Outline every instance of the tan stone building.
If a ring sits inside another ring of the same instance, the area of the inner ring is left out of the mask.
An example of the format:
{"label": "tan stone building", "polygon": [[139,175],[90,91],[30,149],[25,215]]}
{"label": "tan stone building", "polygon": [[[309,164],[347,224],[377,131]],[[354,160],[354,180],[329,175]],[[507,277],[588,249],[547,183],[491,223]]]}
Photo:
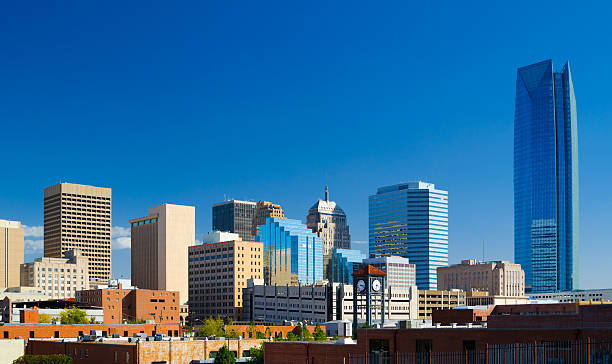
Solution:
{"label": "tan stone building", "polygon": [[418,319],[424,319],[431,320],[433,310],[448,309],[459,306],[464,306],[466,303],[466,292],[459,290],[418,290],[419,300],[418,306],[419,312]]}
{"label": "tan stone building", "polygon": [[256,242],[234,241],[205,244],[189,247],[189,311],[192,322],[215,316],[237,320],[241,320],[243,303],[242,290],[247,287],[247,280],[251,278],[256,279],[263,279],[263,244]]}
{"label": "tan stone building", "polygon": [[257,236],[259,226],[265,223],[267,218],[278,218],[282,219],[286,218],[283,210],[280,205],[271,202],[265,201],[259,201],[255,208],[255,214],[253,220],[252,234],[254,237]]}
{"label": "tan stone building", "polygon": [[67,250],[78,249],[88,258],[89,279],[92,283],[107,282],[111,277],[111,189],[107,188],[67,183],[60,183],[44,189],[44,256],[51,258],[63,258]]}
{"label": "tan stone building", "polygon": [[193,245],[195,241],[195,207],[170,204],[164,204],[159,206],[151,207],[148,216],[130,220],[131,228],[131,281],[134,286],[145,289],[176,291],[180,292],[180,296],[183,303],[188,301],[188,276],[186,268],[188,264],[188,247]]}
{"label": "tan stone building", "polygon": [[67,251],[64,258],[37,258],[32,262],[21,264],[21,286],[34,287],[38,288],[51,299],[74,298],[77,291],[89,289],[88,260],[80,251],[75,249]]}
{"label": "tan stone building", "polygon": [[507,296],[512,297],[525,295],[525,275],[519,264],[514,264],[506,261],[480,262],[472,259],[470,260],[463,260],[461,264],[457,264],[446,267],[440,267],[437,269],[438,289],[450,290],[451,289],[460,289],[466,291],[487,291],[490,296]]}
{"label": "tan stone building", "polygon": [[14,221],[0,220],[0,256],[2,259],[0,262],[0,290],[10,287],[19,286],[20,280],[20,266],[24,261],[24,231],[19,221]]}

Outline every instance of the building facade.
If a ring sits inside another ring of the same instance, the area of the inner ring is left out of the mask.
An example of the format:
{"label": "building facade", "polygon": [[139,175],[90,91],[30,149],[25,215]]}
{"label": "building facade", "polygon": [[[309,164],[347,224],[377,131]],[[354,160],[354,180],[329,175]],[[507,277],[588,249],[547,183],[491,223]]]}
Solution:
{"label": "building facade", "polygon": [[233,200],[213,204],[212,211],[212,230],[216,231],[238,233],[242,241],[254,241],[253,228],[253,221],[255,216],[256,202]]}
{"label": "building facade", "polygon": [[432,320],[432,310],[450,309],[458,306],[462,306],[466,305],[466,292],[459,290],[419,290],[418,293],[419,297],[418,302],[418,309],[419,311],[418,318],[424,320]]}
{"label": "building facade", "polygon": [[[339,283],[291,286],[287,285],[264,286],[262,281],[250,280],[248,288],[244,290],[244,320],[280,322],[293,321],[315,323],[321,323],[334,320],[353,320],[353,286]],[[385,293],[385,320],[403,320],[418,319],[418,294],[416,286],[405,289],[387,289]],[[365,320],[366,314],[365,309],[361,309],[358,313],[358,320]],[[373,312],[373,319],[380,320],[381,312]]]}
{"label": "building facade", "polygon": [[88,258],[83,255],[78,249],[68,250],[65,254],[65,258],[37,258],[32,262],[21,264],[21,286],[28,287],[35,287],[52,299],[74,298],[77,291],[89,289]]}
{"label": "building facade", "polygon": [[104,316],[103,320],[104,324],[121,324],[127,322],[131,322],[152,321],[158,324],[176,323],[180,323],[180,312],[179,307],[180,297],[180,293],[176,291],[149,290],[143,289],[124,289],[120,283],[118,286],[114,287],[77,291],[75,301],[90,304],[95,306],[102,307],[104,311]]}
{"label": "building facade", "polygon": [[380,256],[365,259],[362,264],[369,264],[386,273],[386,277],[385,282],[387,286],[398,289],[407,289],[412,286],[416,286],[416,266],[410,263],[410,259],[398,256]]}
{"label": "building facade", "polygon": [[326,279],[330,282],[335,282],[347,284],[353,284],[353,273],[361,268],[363,262],[367,257],[367,255],[356,249],[346,249],[334,248],[332,251],[330,262],[328,267]]}
{"label": "building facade", "polygon": [[188,262],[188,247],[193,245],[195,241],[195,207],[170,204],[164,204],[159,206],[151,207],[148,216],[130,220],[131,228],[131,275],[132,285],[144,289],[178,291],[185,303],[188,299],[188,275],[185,268]]}
{"label": "building facade", "polygon": [[544,300],[554,300],[563,303],[583,301],[601,301],[605,302],[612,301],[612,289],[592,289],[590,290],[580,290],[570,291],[554,292],[532,293],[528,294],[529,299]]}
{"label": "building facade", "polygon": [[466,291],[486,291],[493,296],[525,296],[525,274],[520,265],[511,263],[504,261],[478,262],[473,259],[469,260],[462,260],[461,264],[457,264],[446,267],[442,267],[438,268],[438,288],[443,290],[460,289]]}
{"label": "building facade", "polygon": [[271,202],[265,201],[260,201],[256,204],[255,211],[252,226],[252,236],[255,237],[258,233],[258,229],[260,225],[265,224],[266,218],[271,218],[284,219],[285,217],[284,212],[280,205]]}
{"label": "building facade", "polygon": [[44,257],[55,258],[63,258],[67,250],[78,249],[88,258],[89,278],[91,282],[107,282],[111,277],[111,189],[91,186],[67,183],[60,183],[44,189]]}
{"label": "building facade", "polygon": [[554,72],[552,61],[548,60],[517,69],[514,139],[514,249],[515,261],[521,265],[525,272],[527,290],[536,293],[578,289],[578,149],[576,104],[569,62],[565,64],[561,72]]}
{"label": "building facade", "polygon": [[263,279],[263,247],[261,242],[229,241],[204,244],[189,247],[189,263],[188,267],[189,281],[189,310],[192,322],[218,316],[235,320],[241,320],[243,303],[242,290],[247,287],[247,279]]}
{"label": "building facade", "polygon": [[390,186],[380,187],[375,195],[369,196],[369,249],[370,255],[396,255],[408,258],[416,267],[416,282],[419,289],[435,289],[437,284],[436,268],[448,265],[448,191],[436,189],[434,184],[419,181],[399,184]]}
{"label": "building facade", "polygon": [[24,231],[19,221],[0,220],[0,257],[4,257],[0,263],[0,290],[12,287],[19,286],[20,280],[20,266],[24,261]]}
{"label": "building facade", "polygon": [[265,224],[260,226],[256,241],[263,243],[264,258],[264,278],[267,284],[285,284],[292,283],[311,284],[323,280],[323,240],[314,234],[300,220],[268,218]]}

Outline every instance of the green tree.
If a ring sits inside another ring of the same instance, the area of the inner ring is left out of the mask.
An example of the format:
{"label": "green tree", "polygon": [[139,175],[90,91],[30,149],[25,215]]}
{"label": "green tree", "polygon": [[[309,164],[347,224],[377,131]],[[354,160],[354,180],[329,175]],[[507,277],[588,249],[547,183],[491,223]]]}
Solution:
{"label": "green tree", "polygon": [[50,323],[52,322],[52,318],[51,315],[45,313],[41,313],[39,316],[39,323]]}
{"label": "green tree", "polygon": [[317,323],[314,332],[314,340],[319,341],[323,341],[327,339],[326,333],[323,331],[319,323]]}
{"label": "green tree", "polygon": [[305,325],[300,328],[304,331],[303,332],[302,337],[304,341],[312,341],[313,339],[313,337],[311,333],[308,329],[306,325]]}
{"label": "green tree", "polygon": [[270,338],[272,335],[272,333],[269,327],[267,327],[265,331],[265,338]]}
{"label": "green tree", "polygon": [[215,357],[214,363],[217,364],[234,364],[236,363],[236,359],[234,353],[230,351],[226,344],[220,349]]}
{"label": "green tree", "polygon": [[298,339],[298,338],[293,332],[289,332],[286,337],[286,340],[289,341],[297,341]]}
{"label": "green tree", "polygon": [[200,337],[219,336],[223,336],[224,332],[223,331],[224,324],[222,319],[218,316],[215,318],[209,318],[204,320],[203,325],[196,329],[195,336]]}
{"label": "green tree", "polygon": [[337,341],[339,338],[337,334],[334,334],[332,338],[334,341]]}
{"label": "green tree", "polygon": [[249,350],[250,354],[249,362],[257,364],[264,364],[264,346],[263,344],[258,348],[254,347]]}
{"label": "green tree", "polygon": [[255,336],[257,340],[258,339],[266,339],[266,335],[263,333],[259,331],[257,331]]}
{"label": "green tree", "polygon": [[62,354],[53,354],[51,355],[24,355],[13,361],[13,364],[72,364],[72,358],[66,355]]}
{"label": "green tree", "polygon": [[85,311],[74,307],[72,308],[63,310],[60,314],[60,323],[64,325],[79,324],[88,324],[89,322]]}

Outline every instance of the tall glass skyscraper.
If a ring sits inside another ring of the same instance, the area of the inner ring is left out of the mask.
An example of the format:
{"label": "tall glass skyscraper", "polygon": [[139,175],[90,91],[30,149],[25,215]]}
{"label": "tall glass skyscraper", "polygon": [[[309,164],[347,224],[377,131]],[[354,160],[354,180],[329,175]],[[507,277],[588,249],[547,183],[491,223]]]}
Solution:
{"label": "tall glass skyscraper", "polygon": [[517,71],[514,140],[514,246],[515,262],[520,264],[525,272],[526,290],[533,292],[551,292],[578,288],[578,166],[576,105],[569,63],[565,64],[561,72],[554,72],[551,59],[521,68]]}
{"label": "tall glass skyscraper", "polygon": [[436,289],[437,283],[437,267],[448,266],[448,192],[436,189],[434,184],[419,181],[377,188],[377,194],[369,196],[369,254],[384,255],[397,255],[407,258],[416,265],[416,283],[419,289],[423,290]]}
{"label": "tall glass skyscraper", "polygon": [[265,224],[259,226],[256,241],[263,243],[264,254],[263,258],[264,264],[264,279],[266,284],[311,284],[323,280],[323,240],[315,234],[304,224],[300,220],[275,218],[267,218]]}

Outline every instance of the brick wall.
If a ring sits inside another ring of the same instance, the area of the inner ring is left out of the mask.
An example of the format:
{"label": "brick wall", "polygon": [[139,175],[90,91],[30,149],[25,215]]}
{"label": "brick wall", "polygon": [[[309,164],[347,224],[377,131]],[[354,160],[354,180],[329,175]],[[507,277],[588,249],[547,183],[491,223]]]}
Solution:
{"label": "brick wall", "polygon": [[95,325],[66,325],[40,324],[38,325],[8,325],[0,326],[0,339],[13,339],[19,337],[26,339],[32,338],[75,337],[85,334],[89,334],[91,330],[100,330],[104,332],[109,336],[116,334],[123,336],[131,336],[135,333],[143,332],[151,335],[154,333],[167,335],[171,332],[171,336],[179,336],[181,333],[179,324],[167,324],[109,325],[105,324]]}

